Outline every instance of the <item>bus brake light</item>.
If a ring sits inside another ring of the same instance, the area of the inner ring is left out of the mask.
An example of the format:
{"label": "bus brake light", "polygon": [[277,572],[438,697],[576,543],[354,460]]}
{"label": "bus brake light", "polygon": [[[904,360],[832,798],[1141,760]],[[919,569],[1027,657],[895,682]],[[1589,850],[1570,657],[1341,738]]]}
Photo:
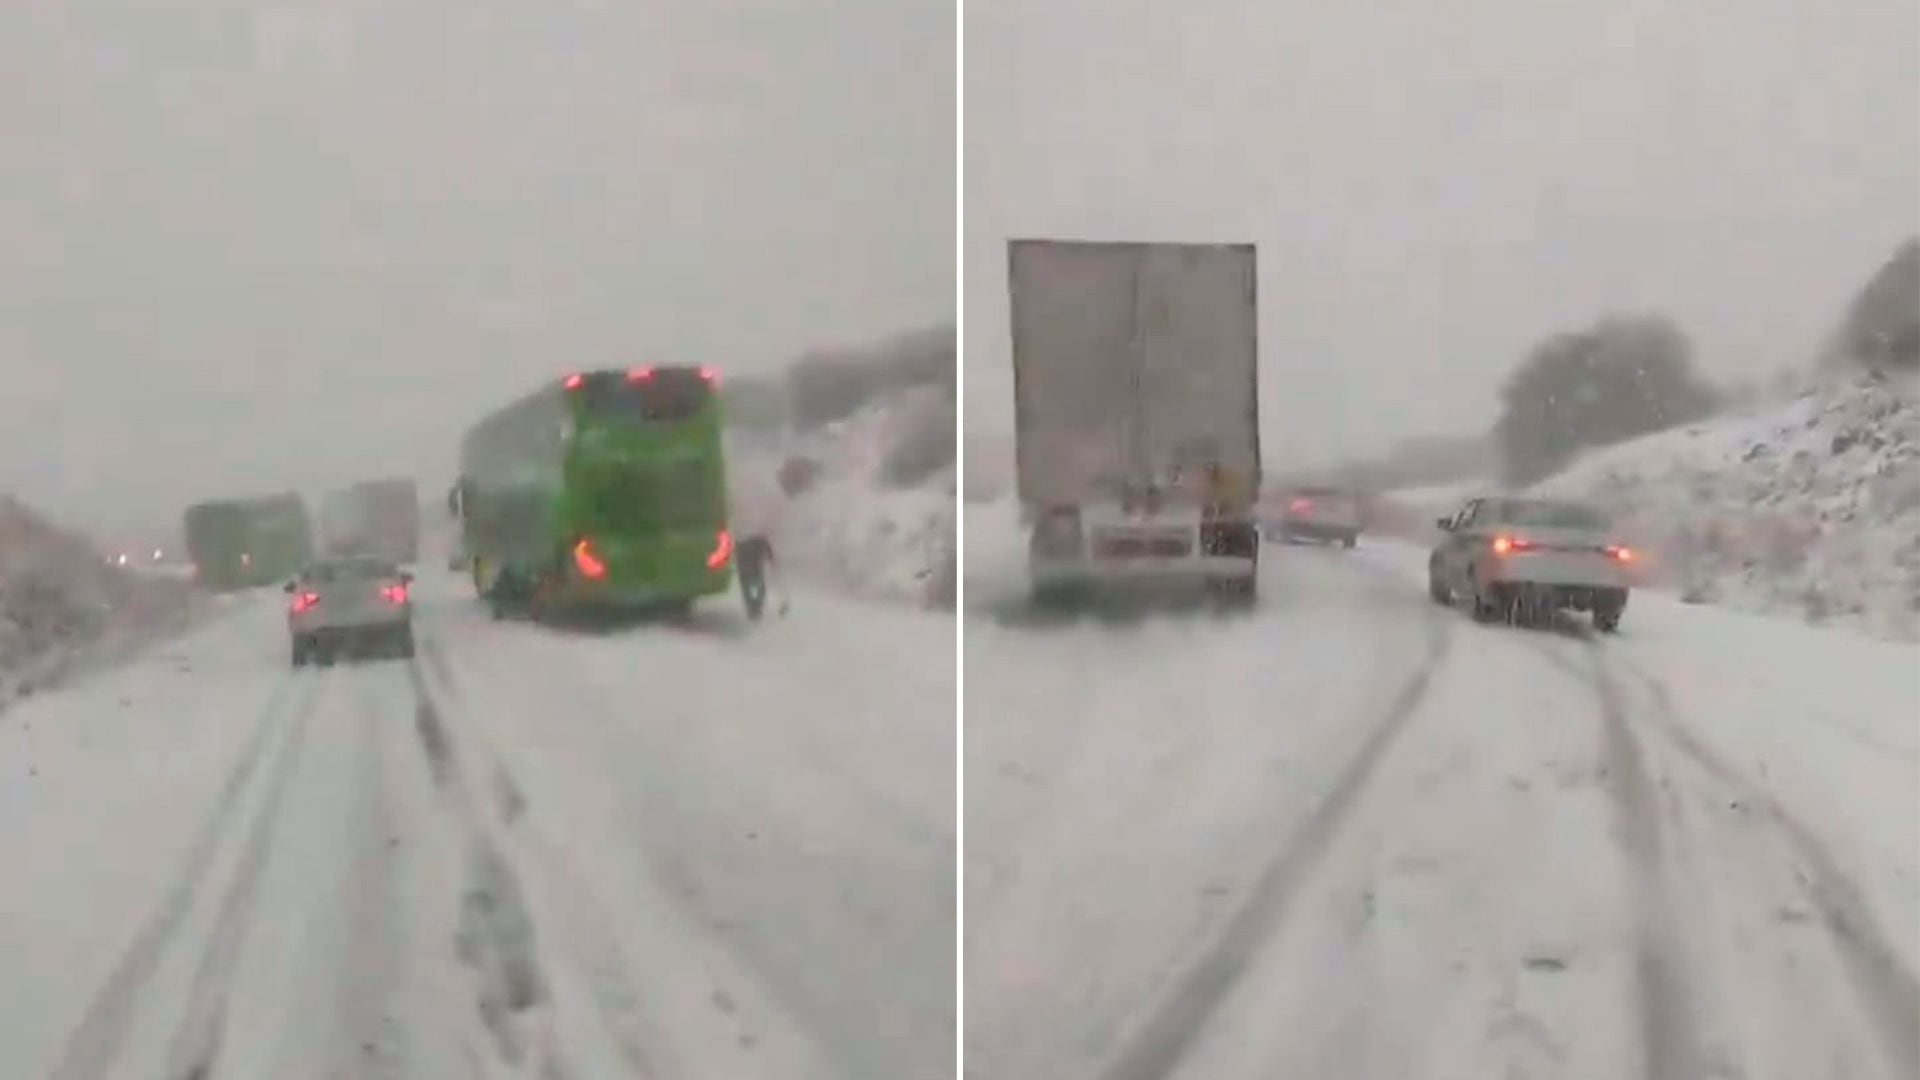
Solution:
{"label": "bus brake light", "polygon": [[722,529],[717,534],[715,546],[706,559],[706,564],[710,570],[717,571],[726,565],[732,554],[733,542],[728,530]]}
{"label": "bus brake light", "polygon": [[607,572],[605,564],[598,556],[587,539],[582,538],[576,544],[573,550],[573,555],[576,566],[585,577],[596,580],[604,578]]}

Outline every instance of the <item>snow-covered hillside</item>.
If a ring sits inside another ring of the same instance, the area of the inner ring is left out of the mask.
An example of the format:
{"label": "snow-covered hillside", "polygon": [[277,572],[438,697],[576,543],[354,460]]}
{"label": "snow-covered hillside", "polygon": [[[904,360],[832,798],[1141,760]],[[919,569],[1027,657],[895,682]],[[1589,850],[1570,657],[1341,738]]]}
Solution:
{"label": "snow-covered hillside", "polygon": [[[1675,589],[1692,601],[1843,626],[1899,641],[1920,638],[1920,387],[1910,378],[1855,374],[1815,382],[1795,397],[1591,452],[1532,489],[1536,493],[1594,500],[1615,514],[1624,537],[1644,549],[1650,582]],[[1393,492],[1383,530],[1428,540],[1431,517],[1449,512],[1469,493],[1497,491],[1497,485]]]}
{"label": "snow-covered hillside", "polygon": [[1813,622],[1837,622],[1890,638],[1920,638],[1920,396],[1913,381],[1860,376],[1813,386],[1787,404],[1703,423],[1594,452],[1535,488],[1541,492],[1591,498],[1611,508],[1625,528],[1660,555],[1662,578],[1695,599],[1752,611],[1797,615]]}
{"label": "snow-covered hillside", "polygon": [[137,575],[115,568],[82,537],[55,526],[12,497],[0,496],[0,706],[21,692],[59,680],[78,667],[125,657],[157,638],[181,629],[192,615],[194,594],[190,583],[153,575]]}
{"label": "snow-covered hillside", "polygon": [[773,536],[781,561],[807,577],[861,595],[950,610],[956,594],[957,541],[954,395],[951,386],[935,383],[882,389],[847,417],[807,430],[739,436],[733,450],[734,511],[743,529],[764,528]]}

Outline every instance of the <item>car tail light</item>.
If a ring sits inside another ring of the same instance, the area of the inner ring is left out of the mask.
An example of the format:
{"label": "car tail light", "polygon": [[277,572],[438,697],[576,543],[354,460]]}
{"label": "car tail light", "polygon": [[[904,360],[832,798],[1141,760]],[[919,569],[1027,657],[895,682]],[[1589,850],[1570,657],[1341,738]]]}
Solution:
{"label": "car tail light", "polygon": [[1610,545],[1605,550],[1608,555],[1615,560],[1624,563],[1629,563],[1635,560],[1635,553],[1630,547],[1623,545]]}
{"label": "car tail light", "polygon": [[295,595],[291,605],[291,613],[296,614],[301,614],[312,609],[319,603],[320,597],[314,592],[303,592]]}
{"label": "car tail light", "polygon": [[627,377],[630,382],[644,382],[653,380],[655,369],[651,366],[641,366],[629,370]]}
{"label": "car tail light", "polygon": [[732,554],[733,542],[729,532],[723,529],[717,533],[715,546],[706,559],[706,564],[710,570],[717,571],[726,565]]}
{"label": "car tail light", "polygon": [[1536,545],[1533,541],[1523,538],[1513,537],[1502,534],[1495,536],[1492,542],[1492,548],[1495,553],[1501,555],[1526,552],[1534,549]]}
{"label": "car tail light", "polygon": [[408,600],[408,590],[406,585],[401,584],[382,586],[380,593],[382,599],[391,604],[398,605],[405,604]]}
{"label": "car tail light", "polygon": [[1292,512],[1299,513],[1304,513],[1310,511],[1313,505],[1311,499],[1301,498],[1297,498],[1290,501],[1289,508]]}
{"label": "car tail light", "polygon": [[566,376],[563,381],[563,389],[570,391],[574,391],[580,389],[584,382],[584,375],[580,373],[574,373]]}
{"label": "car tail light", "polygon": [[717,369],[711,366],[705,365],[701,365],[698,370],[699,377],[705,382],[711,386],[717,386],[719,381],[719,374]]}
{"label": "car tail light", "polygon": [[590,579],[600,580],[606,576],[607,568],[593,548],[589,540],[581,538],[573,548],[573,558],[576,566],[582,575]]}

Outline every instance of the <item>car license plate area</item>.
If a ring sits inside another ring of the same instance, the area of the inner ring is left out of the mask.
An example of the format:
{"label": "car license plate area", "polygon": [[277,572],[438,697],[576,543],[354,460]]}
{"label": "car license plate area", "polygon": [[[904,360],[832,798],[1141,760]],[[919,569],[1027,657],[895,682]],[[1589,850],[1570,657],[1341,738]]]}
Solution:
{"label": "car license plate area", "polygon": [[1187,530],[1152,532],[1103,530],[1095,533],[1093,549],[1097,557],[1119,559],[1142,558],[1178,558],[1190,556],[1193,550],[1193,537]]}

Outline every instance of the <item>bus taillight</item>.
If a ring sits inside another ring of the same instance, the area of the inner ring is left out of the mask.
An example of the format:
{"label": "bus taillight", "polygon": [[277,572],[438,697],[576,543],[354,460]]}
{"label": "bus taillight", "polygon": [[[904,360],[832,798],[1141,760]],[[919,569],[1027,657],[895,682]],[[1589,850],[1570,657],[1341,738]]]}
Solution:
{"label": "bus taillight", "polygon": [[582,538],[576,544],[573,550],[574,563],[584,577],[597,580],[604,578],[607,572],[605,564],[598,556],[587,539]]}
{"label": "bus taillight", "polygon": [[726,565],[732,554],[733,542],[728,530],[722,529],[717,534],[715,546],[706,559],[706,564],[710,570],[717,571]]}

